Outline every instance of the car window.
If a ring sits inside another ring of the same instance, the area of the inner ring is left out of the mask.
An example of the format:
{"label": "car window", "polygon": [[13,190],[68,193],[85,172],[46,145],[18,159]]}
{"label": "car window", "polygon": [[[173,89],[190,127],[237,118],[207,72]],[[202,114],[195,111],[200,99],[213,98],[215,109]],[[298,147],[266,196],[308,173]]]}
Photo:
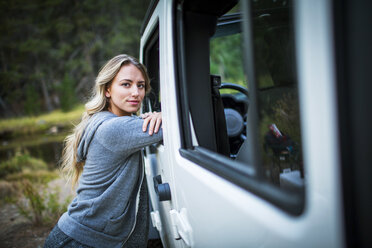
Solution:
{"label": "car window", "polygon": [[148,74],[150,79],[151,91],[146,97],[144,101],[143,111],[145,112],[152,111],[156,111],[160,112],[161,110],[160,84],[159,69],[159,31],[157,27],[153,32],[146,44],[144,51],[144,64],[146,65]]}
{"label": "car window", "polygon": [[[197,143],[186,142],[180,153],[202,166],[291,212],[298,214],[302,208],[304,192],[304,170],[302,156],[299,106],[294,46],[294,38],[292,8],[292,1],[264,1],[257,0],[248,2],[249,8],[242,9],[239,4],[233,7],[233,11],[219,17],[217,21],[210,15],[203,15],[199,13],[186,13],[185,47],[184,66],[185,80],[180,82],[182,108],[185,113],[180,123],[188,123],[190,115],[193,122],[186,126],[181,131],[184,136],[190,135],[192,125]],[[249,19],[248,32],[244,27],[245,22],[244,15]],[[271,186],[262,190],[262,182]],[[277,193],[272,192],[287,192],[284,197]]]}
{"label": "car window", "polygon": [[263,169],[268,180],[277,185],[283,187],[288,184],[292,183],[300,188],[303,186],[303,165],[301,143],[300,116],[296,73],[294,51],[294,40],[293,21],[291,1],[252,1],[253,35],[253,42],[255,73],[257,88],[257,95],[259,110],[259,139],[261,150],[261,160]]}
{"label": "car window", "polygon": [[[258,130],[254,131],[258,133],[260,155],[261,169],[267,180],[278,186],[287,184],[287,180],[295,180],[296,187],[302,188],[303,182],[303,167],[301,151],[301,137],[297,83],[295,71],[293,25],[290,1],[253,1],[251,5],[253,20],[252,24],[255,77],[258,105]],[[231,14],[230,13],[220,18],[214,35],[210,41],[210,73],[219,76],[222,83],[234,84],[248,89],[247,78],[244,74],[242,39],[241,31],[239,27],[241,20],[239,13]],[[241,153],[249,153],[241,147],[245,140],[247,134],[245,130],[249,124],[248,115],[249,97],[231,88],[219,90],[224,105],[230,151],[230,156],[233,160]]]}
{"label": "car window", "polygon": [[[210,41],[210,71],[211,75],[219,77],[221,84],[219,91],[221,100],[223,105],[228,139],[223,140],[229,145],[229,157],[235,158],[242,144],[246,137],[246,133],[245,128],[247,119],[247,114],[249,103],[249,98],[241,91],[248,92],[248,87],[246,77],[244,74],[242,41],[240,17],[240,13],[235,13],[226,15],[220,19],[214,35]],[[238,6],[233,10],[238,11]]]}

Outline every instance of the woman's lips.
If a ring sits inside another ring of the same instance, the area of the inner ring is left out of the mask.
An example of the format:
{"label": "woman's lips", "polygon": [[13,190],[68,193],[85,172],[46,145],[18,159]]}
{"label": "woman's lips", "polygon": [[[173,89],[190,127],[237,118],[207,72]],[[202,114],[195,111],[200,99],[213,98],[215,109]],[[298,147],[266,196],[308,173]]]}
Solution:
{"label": "woman's lips", "polygon": [[127,101],[129,104],[134,105],[138,105],[139,103],[139,101],[133,100],[131,101]]}

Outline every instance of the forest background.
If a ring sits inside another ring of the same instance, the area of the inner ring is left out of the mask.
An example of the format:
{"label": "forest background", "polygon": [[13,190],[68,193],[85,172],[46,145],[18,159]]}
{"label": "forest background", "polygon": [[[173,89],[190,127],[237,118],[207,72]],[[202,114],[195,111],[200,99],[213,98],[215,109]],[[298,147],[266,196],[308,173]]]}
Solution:
{"label": "forest background", "polygon": [[140,30],[150,0],[0,0],[0,247],[42,247],[46,237],[73,197],[73,193],[58,169],[64,138],[79,121],[84,110],[83,105],[89,96],[97,74],[103,64],[117,54],[125,53],[139,57]]}
{"label": "forest background", "polygon": [[150,0],[110,0],[106,1],[86,0],[79,1],[73,0],[20,0],[6,1],[2,0],[0,6],[0,118],[4,118],[36,115],[56,109],[67,111],[71,109],[78,103],[85,101],[94,82],[95,77],[103,63],[117,54],[126,53],[138,57],[139,51],[140,28]]}

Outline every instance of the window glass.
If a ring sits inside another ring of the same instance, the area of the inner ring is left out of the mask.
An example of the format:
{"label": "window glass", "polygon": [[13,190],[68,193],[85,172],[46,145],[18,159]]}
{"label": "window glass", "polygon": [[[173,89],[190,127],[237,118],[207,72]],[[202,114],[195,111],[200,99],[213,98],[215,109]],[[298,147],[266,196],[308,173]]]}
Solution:
{"label": "window glass", "polygon": [[214,35],[210,41],[210,73],[220,78],[222,84],[219,90],[219,96],[222,100],[225,116],[227,133],[228,139],[221,139],[216,141],[222,142],[226,142],[229,147],[229,152],[228,156],[234,159],[246,137],[246,117],[249,103],[248,96],[243,92],[247,92],[247,82],[244,74],[243,59],[242,40],[240,19],[239,6],[236,6],[227,14],[220,19]]}
{"label": "window glass", "polygon": [[[301,145],[301,137],[297,81],[295,67],[293,22],[291,1],[269,1],[251,0],[249,4],[249,24],[243,27],[242,11],[247,12],[246,6],[241,10],[239,6],[216,20],[214,15],[185,14],[185,40],[184,47],[186,52],[184,64],[185,79],[181,78],[181,87],[186,89],[187,98],[180,97],[185,110],[181,124],[191,119],[190,126],[186,125],[182,131],[185,138],[184,146],[180,151],[183,156],[290,212],[298,214],[303,206],[304,178]],[[251,27],[252,36],[241,31],[247,26]],[[251,55],[245,52],[252,46]],[[274,195],[274,191],[284,193]],[[247,37],[251,39],[244,44]],[[195,138],[196,142],[190,143]]]}
{"label": "window glass", "polygon": [[[243,53],[241,47],[241,33],[227,34],[223,36],[212,38],[210,44],[211,54],[210,62],[211,60],[210,68],[211,74],[218,75],[221,77],[222,82],[228,82],[238,84],[244,87],[247,87],[246,81],[243,70],[242,57]],[[236,93],[236,91],[232,91],[227,89],[222,89],[220,93]]]}
{"label": "window glass", "polygon": [[261,158],[266,178],[272,183],[285,187],[296,189],[301,189],[303,185],[303,165],[301,151],[301,136],[297,82],[295,68],[293,22],[291,1],[266,1],[256,0],[251,3],[253,26],[253,45],[256,80],[258,90],[257,95],[259,110],[259,138],[262,149]]}
{"label": "window glass", "polygon": [[[258,126],[259,144],[255,144],[259,148],[262,165],[260,165],[265,179],[274,184],[288,189],[301,190],[303,186],[303,166],[301,148],[301,138],[297,82],[295,68],[292,8],[291,1],[277,1],[253,0],[251,4],[251,15],[253,38],[254,64],[257,88],[256,94],[258,102]],[[229,143],[230,153],[230,158],[241,161],[240,157],[245,157],[242,162],[249,163],[253,160],[243,154],[248,152],[249,146],[243,147],[247,136],[246,128],[252,120],[248,119],[249,96],[233,87],[224,87],[224,84],[245,88],[248,92],[248,83],[244,70],[241,25],[241,17],[239,13],[239,7],[235,7],[233,11],[220,18],[214,35],[210,40],[210,73],[219,77],[222,83],[222,89],[219,90],[224,109],[228,139],[217,139],[217,142],[224,141]]]}

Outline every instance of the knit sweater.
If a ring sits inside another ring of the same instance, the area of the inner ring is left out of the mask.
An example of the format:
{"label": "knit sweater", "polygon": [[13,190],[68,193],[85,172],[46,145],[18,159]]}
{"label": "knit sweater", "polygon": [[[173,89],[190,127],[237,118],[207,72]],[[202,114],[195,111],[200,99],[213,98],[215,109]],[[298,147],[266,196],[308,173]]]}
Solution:
{"label": "knit sweater", "polygon": [[[143,185],[144,171],[142,163],[141,149],[147,145],[161,141],[162,137],[162,130],[151,136],[146,132],[142,131],[143,120],[135,116],[127,116],[119,117],[107,110],[93,115],[85,129],[78,147],[78,161],[85,161],[83,172],[79,180],[77,195],[69,206],[67,212],[62,215],[58,223],[59,228],[67,235],[79,242],[94,247],[122,247],[129,238],[130,243],[134,243],[146,245],[147,239],[147,230],[142,230],[147,228],[148,214],[147,195]],[[134,230],[136,238],[142,240],[134,240],[130,237]]]}

